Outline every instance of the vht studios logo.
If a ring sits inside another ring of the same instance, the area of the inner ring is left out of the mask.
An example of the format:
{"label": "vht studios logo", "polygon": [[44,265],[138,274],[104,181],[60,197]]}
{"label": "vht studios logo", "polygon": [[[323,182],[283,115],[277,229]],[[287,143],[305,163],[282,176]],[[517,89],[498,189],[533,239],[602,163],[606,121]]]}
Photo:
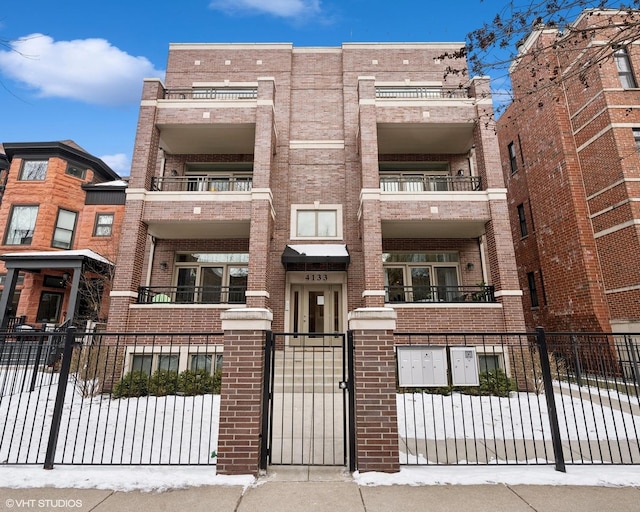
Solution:
{"label": "vht studios logo", "polygon": [[82,507],[82,500],[76,499],[5,499],[5,505],[7,509],[48,509],[77,509]]}

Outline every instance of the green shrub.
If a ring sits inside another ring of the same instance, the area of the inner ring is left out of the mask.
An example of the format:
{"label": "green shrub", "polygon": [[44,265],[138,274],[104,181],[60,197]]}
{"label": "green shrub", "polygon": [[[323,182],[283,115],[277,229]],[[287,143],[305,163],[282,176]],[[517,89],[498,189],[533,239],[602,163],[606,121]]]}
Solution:
{"label": "green shrub", "polygon": [[214,389],[214,378],[204,369],[199,369],[195,370],[186,370],[180,373],[178,377],[178,392],[188,396],[212,393]]}
{"label": "green shrub", "polygon": [[504,371],[500,369],[496,369],[481,373],[479,377],[479,383],[478,394],[484,396],[488,395],[502,397],[508,397],[511,391],[515,391],[516,387],[514,381],[508,377]]}
{"label": "green shrub", "polygon": [[178,387],[178,373],[175,371],[164,369],[159,369],[154,372],[149,380],[149,386],[148,384],[149,394],[152,395],[159,396],[172,395],[176,394]]}
{"label": "green shrub", "polygon": [[124,375],[122,379],[118,381],[114,387],[112,395],[115,398],[138,397],[148,395],[149,387],[149,375],[142,371],[134,371]]}
{"label": "green shrub", "polygon": [[213,385],[212,392],[215,394],[220,394],[221,390],[222,370],[216,370],[213,376]]}

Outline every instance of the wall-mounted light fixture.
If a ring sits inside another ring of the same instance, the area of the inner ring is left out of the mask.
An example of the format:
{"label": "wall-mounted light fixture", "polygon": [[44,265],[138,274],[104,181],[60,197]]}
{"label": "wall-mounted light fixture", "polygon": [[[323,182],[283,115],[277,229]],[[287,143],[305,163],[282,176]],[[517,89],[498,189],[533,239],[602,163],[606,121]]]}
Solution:
{"label": "wall-mounted light fixture", "polygon": [[474,266],[475,267],[473,262],[468,262],[466,265],[466,267],[467,271],[471,271],[474,270]]}
{"label": "wall-mounted light fixture", "polygon": [[165,270],[169,267],[168,266],[167,262],[164,261],[160,263],[160,269],[164,271]]}
{"label": "wall-mounted light fixture", "polygon": [[178,175],[178,171],[176,169],[172,169],[170,172],[171,177],[172,176],[176,176]]}

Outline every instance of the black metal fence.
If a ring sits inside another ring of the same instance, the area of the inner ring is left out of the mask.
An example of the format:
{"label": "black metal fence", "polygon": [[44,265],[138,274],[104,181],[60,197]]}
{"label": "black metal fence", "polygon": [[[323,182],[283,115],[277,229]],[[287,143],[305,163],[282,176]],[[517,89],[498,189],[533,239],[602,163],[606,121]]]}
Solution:
{"label": "black metal fence", "polygon": [[610,334],[568,333],[545,334],[542,329],[530,334],[397,334],[398,374],[398,414],[401,460],[405,464],[554,464],[558,470],[564,470],[565,464],[640,464],[640,376],[637,363],[640,359],[640,335],[619,336]]}
{"label": "black metal fence", "polygon": [[[421,333],[396,333],[398,380],[397,409],[402,464],[552,464],[561,471],[568,464],[640,464],[640,334],[619,335],[596,333],[545,333],[541,330],[535,333],[447,334]],[[223,333],[140,334],[84,333],[71,328],[63,332],[28,331],[0,333],[0,460],[10,464],[125,464],[129,465],[216,464]],[[351,354],[342,335],[312,335],[280,334],[272,335],[265,401],[268,408],[269,464],[344,464],[346,452],[355,446],[347,439],[346,420],[352,421],[349,387],[354,385],[347,361]]]}
{"label": "black metal fence", "polygon": [[10,464],[42,464],[49,468],[56,464],[116,464],[139,465],[182,464],[216,464],[216,456],[222,360],[222,333],[141,334],[83,333],[71,328],[65,332],[31,332],[26,336],[8,333],[0,338],[0,440],[0,460]]}

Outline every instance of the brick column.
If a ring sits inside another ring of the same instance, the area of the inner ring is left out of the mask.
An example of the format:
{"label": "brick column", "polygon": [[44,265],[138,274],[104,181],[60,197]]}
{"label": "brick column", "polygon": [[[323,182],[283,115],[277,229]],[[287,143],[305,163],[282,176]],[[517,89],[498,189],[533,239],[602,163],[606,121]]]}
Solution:
{"label": "brick column", "polygon": [[362,177],[362,188],[360,196],[360,230],[362,237],[365,288],[363,292],[364,306],[369,307],[383,307],[385,295],[384,290],[384,273],[381,265],[382,257],[381,211],[380,200],[378,153],[377,126],[375,100],[375,77],[358,77],[359,123],[359,151],[361,159]]}
{"label": "brick column", "polygon": [[258,475],[261,440],[262,397],[264,366],[265,332],[271,329],[272,314],[268,309],[254,308],[228,310],[221,313],[222,328],[224,332],[224,347],[219,426],[216,473],[229,475],[240,474]]}
{"label": "brick column", "polygon": [[349,313],[349,328],[354,334],[354,372],[356,440],[356,462],[358,471],[398,472],[400,468],[399,461],[399,442],[397,422],[396,385],[396,370],[393,332],[396,325],[396,311],[390,308],[360,308]]}

